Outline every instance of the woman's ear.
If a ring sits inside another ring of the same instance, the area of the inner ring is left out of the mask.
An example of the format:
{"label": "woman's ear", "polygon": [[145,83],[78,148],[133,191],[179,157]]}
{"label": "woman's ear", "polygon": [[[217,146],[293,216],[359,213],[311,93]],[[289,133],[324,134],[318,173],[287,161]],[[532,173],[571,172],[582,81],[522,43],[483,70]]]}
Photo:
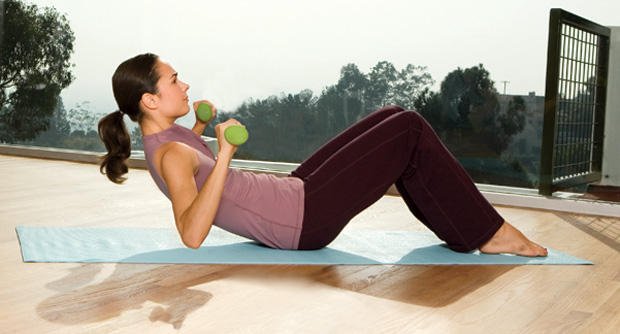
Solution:
{"label": "woman's ear", "polygon": [[146,108],[144,109],[152,110],[157,108],[158,101],[158,96],[154,94],[148,93],[144,93],[141,98],[140,103]]}

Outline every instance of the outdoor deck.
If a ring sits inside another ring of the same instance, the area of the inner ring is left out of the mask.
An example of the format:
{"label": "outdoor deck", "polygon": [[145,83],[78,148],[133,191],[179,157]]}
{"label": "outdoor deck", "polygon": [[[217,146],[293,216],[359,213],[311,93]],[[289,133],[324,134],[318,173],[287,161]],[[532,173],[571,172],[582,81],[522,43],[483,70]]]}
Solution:
{"label": "outdoor deck", "polygon": [[[118,186],[106,180],[95,165],[0,155],[0,255],[0,328],[7,333],[167,333],[171,332],[326,333],[411,333],[415,332],[504,333],[557,332],[612,333],[620,329],[620,219],[503,207],[497,209],[526,234],[542,244],[594,262],[594,266],[308,266],[210,265],[68,264],[23,263],[14,229],[16,225],[77,226],[117,226],[170,227],[173,221],[169,203],[158,191],[145,170],[131,169],[126,185]],[[410,214],[400,198],[386,196],[355,219],[347,229],[425,230]]]}

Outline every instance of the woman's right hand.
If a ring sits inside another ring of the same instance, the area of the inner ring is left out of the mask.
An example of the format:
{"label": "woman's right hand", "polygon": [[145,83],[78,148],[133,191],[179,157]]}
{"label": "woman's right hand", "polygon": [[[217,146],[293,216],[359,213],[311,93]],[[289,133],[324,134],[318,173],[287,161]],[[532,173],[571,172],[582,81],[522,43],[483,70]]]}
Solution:
{"label": "woman's right hand", "polygon": [[230,144],[226,139],[224,135],[225,130],[230,126],[235,125],[243,125],[238,121],[231,118],[224,122],[216,125],[214,128],[218,142],[219,149],[218,156],[223,153],[226,158],[231,159],[237,149],[237,146]]}

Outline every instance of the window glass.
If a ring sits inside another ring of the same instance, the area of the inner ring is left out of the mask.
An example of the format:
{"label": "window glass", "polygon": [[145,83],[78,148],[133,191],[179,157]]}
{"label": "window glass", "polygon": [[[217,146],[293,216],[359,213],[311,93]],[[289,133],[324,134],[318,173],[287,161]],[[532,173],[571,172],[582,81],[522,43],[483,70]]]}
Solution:
{"label": "window glass", "polygon": [[[331,137],[374,110],[391,103],[421,112],[477,183],[537,188],[542,131],[549,8],[560,7],[603,24],[616,21],[620,6],[615,0],[587,3],[580,1],[356,1],[293,1],[275,0],[253,1],[5,1],[1,2],[3,7],[0,133],[0,142],[78,149],[99,152],[104,150],[95,130],[98,119],[116,108],[111,89],[111,75],[119,63],[139,53],[150,52],[158,54],[178,71],[180,79],[190,84],[190,100],[209,99],[219,108],[218,122],[234,116],[247,126],[251,139],[238,150],[238,159],[299,163]],[[126,118],[132,136],[132,149],[139,155],[142,146],[139,128]],[[191,128],[195,117],[192,112],[177,122]],[[204,133],[213,136],[212,125]]]}

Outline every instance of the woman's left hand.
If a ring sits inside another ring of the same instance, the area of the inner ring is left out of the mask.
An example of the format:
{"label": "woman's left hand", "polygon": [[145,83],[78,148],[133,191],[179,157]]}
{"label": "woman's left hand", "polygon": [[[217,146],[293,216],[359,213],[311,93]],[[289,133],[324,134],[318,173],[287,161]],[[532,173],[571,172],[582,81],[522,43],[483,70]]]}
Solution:
{"label": "woman's left hand", "polygon": [[[214,105],[214,104],[207,100],[199,100],[194,102],[193,103],[193,107],[195,115],[196,120],[197,124],[199,122],[205,124],[205,125],[210,123],[210,122],[216,118],[217,114],[217,109]],[[198,107],[201,103],[205,103],[209,105],[211,107],[212,113],[212,117],[208,120],[203,122],[203,121],[199,119],[197,113]]]}

